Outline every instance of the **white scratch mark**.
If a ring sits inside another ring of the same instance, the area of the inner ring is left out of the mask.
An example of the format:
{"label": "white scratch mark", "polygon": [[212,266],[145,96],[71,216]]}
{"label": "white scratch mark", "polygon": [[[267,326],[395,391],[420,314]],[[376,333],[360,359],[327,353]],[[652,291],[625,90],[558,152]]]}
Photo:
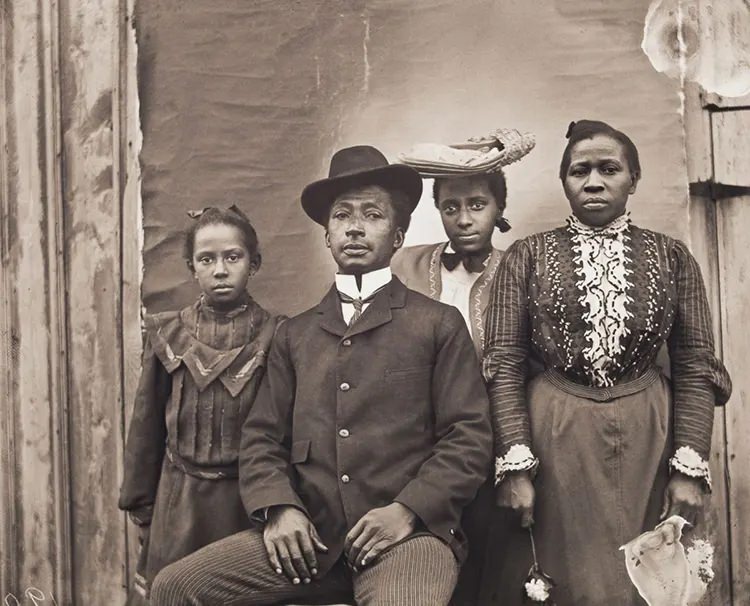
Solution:
{"label": "white scratch mark", "polygon": [[685,37],[685,22],[682,2],[678,0],[677,9],[677,30],[678,52],[679,74],[680,87],[678,95],[680,102],[679,113],[683,120],[683,125],[685,118],[685,87],[687,79],[687,47]]}
{"label": "white scratch mark", "polygon": [[368,50],[368,46],[370,39],[370,18],[368,13],[365,13],[364,19],[365,31],[363,39],[363,52],[364,76],[362,90],[363,94],[369,92],[370,68]]}
{"label": "white scratch mark", "polygon": [[319,55],[316,53],[314,57],[315,61],[316,71],[316,90],[319,91],[321,87],[321,79],[320,66]]}
{"label": "white scratch mark", "polygon": [[[680,121],[684,143],[681,147],[682,156],[681,160],[687,168],[688,164],[688,141],[686,107],[686,96],[685,89],[687,81],[687,49],[685,37],[685,22],[682,2],[678,0],[677,11],[677,31],[678,53],[679,77],[680,86],[678,92]],[[692,223],[691,211],[692,213],[692,205],[688,202],[685,207],[687,212],[687,224],[689,227]],[[689,179],[684,180],[686,200],[689,200]],[[692,232],[688,227],[688,240],[692,239]]]}

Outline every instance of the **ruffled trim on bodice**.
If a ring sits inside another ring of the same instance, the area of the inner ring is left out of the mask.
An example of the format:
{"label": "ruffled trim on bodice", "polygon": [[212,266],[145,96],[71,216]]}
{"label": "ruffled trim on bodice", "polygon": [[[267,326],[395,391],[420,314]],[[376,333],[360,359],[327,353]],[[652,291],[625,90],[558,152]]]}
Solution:
{"label": "ruffled trim on bodice", "polygon": [[587,325],[585,336],[588,346],[582,353],[589,363],[586,370],[592,385],[603,387],[614,385],[615,379],[612,366],[616,364],[625,348],[626,338],[630,332],[626,322],[634,316],[629,308],[633,301],[628,292],[633,287],[629,279],[632,272],[630,254],[629,217],[626,213],[604,227],[596,228],[585,225],[572,215],[568,220],[568,228],[572,235],[574,260],[578,276],[577,286],[582,294],[579,300],[584,309],[583,319]]}

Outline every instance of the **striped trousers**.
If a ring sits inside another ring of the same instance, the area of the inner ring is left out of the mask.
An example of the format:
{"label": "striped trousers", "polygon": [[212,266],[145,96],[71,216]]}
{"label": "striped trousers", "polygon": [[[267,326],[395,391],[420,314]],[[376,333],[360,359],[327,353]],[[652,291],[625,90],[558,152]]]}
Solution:
{"label": "striped trousers", "polygon": [[444,606],[448,604],[458,576],[459,564],[449,547],[437,537],[420,535],[404,541],[383,554],[362,572],[351,572],[341,560],[322,578],[307,584],[294,585],[286,576],[275,573],[268,560],[260,531],[254,529],[241,532],[211,544],[163,569],[157,576],[152,586],[151,601],[154,606],[256,606],[291,603],[318,604],[354,600],[358,606]]}

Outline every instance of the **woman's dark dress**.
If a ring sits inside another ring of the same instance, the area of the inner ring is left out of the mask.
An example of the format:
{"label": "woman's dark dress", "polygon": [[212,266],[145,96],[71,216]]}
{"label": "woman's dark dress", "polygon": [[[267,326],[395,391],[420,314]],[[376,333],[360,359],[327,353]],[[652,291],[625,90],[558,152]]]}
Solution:
{"label": "woman's dark dress", "polygon": [[[683,243],[661,234],[636,227],[624,216],[602,229],[590,229],[571,218],[567,226],[518,241],[508,249],[499,269],[490,306],[487,347],[483,365],[490,392],[497,453],[507,470],[531,468],[537,456],[535,535],[540,564],[557,582],[554,597],[558,606],[627,605],[640,602],[627,574],[619,547],[656,523],[671,467],[710,482],[707,463],[715,405],[725,403],[732,388],[728,374],[714,353],[710,315],[699,267]],[[524,579],[532,562],[528,533],[518,529],[494,562],[488,562],[482,604],[520,604]],[[658,351],[667,342],[672,366],[672,384],[654,367]],[[547,371],[526,383],[526,369],[532,355],[542,361]]]}

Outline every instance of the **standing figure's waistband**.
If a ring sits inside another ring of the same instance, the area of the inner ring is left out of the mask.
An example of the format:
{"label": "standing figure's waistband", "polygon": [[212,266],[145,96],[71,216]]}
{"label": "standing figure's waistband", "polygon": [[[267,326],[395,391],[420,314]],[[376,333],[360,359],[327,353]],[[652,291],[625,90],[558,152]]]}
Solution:
{"label": "standing figure's waistband", "polygon": [[661,376],[661,372],[656,366],[651,366],[645,373],[635,379],[607,387],[598,387],[583,385],[572,381],[561,372],[554,368],[546,370],[543,376],[556,387],[569,394],[600,402],[606,402],[642,391],[655,382]]}
{"label": "standing figure's waistband", "polygon": [[238,465],[236,462],[231,464],[221,465],[198,465],[182,457],[168,447],[166,449],[166,456],[171,465],[188,475],[202,479],[214,480],[233,479],[238,478]]}

